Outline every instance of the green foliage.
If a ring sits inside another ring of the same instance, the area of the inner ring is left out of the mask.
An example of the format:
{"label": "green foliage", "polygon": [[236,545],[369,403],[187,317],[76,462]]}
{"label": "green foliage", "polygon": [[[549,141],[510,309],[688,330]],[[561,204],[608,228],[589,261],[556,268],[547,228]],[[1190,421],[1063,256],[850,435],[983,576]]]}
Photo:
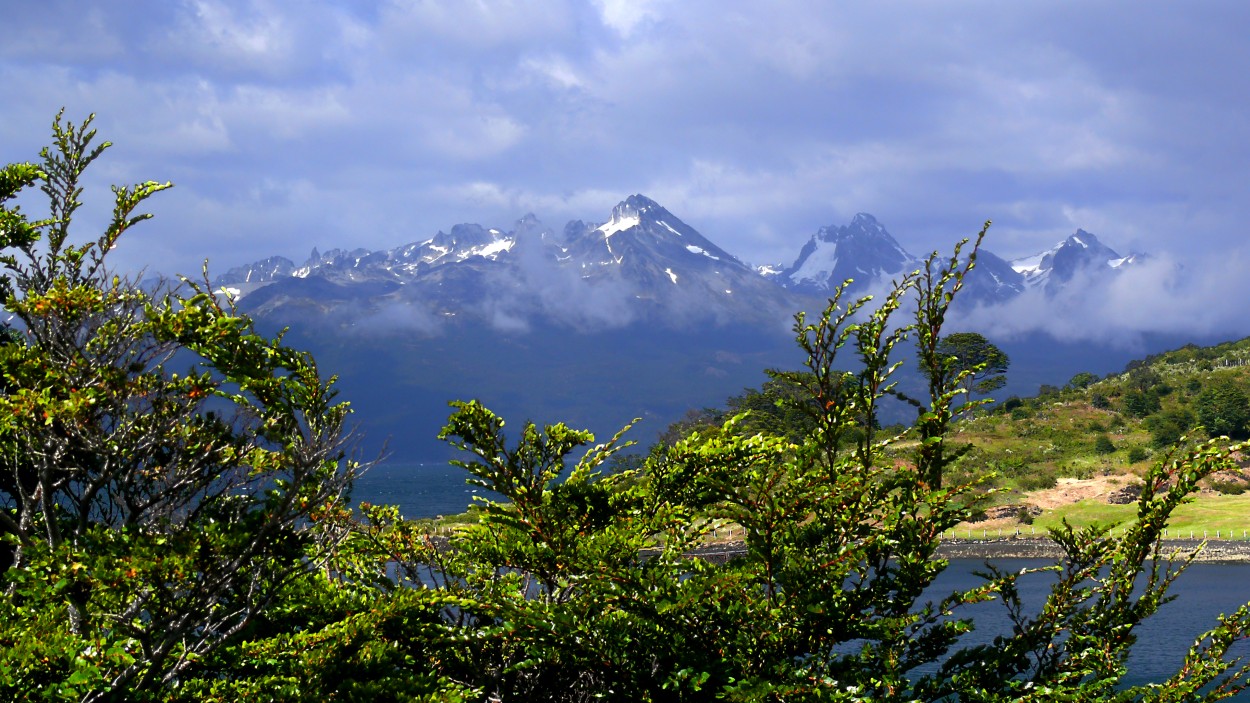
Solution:
{"label": "green foliage", "polygon": [[771,369],[765,372],[771,377],[758,389],[745,389],[743,394],[730,398],[727,404],[729,417],[746,413],[746,417],[736,424],[739,433],[749,436],[757,433],[783,437],[793,442],[800,441],[816,429],[819,410],[805,388],[813,380],[800,374],[795,376]]}
{"label": "green foliage", "polygon": [[1223,495],[1241,495],[1250,489],[1250,485],[1243,481],[1237,481],[1213,481],[1209,484],[1211,489]]}
{"label": "green foliage", "polygon": [[973,393],[986,394],[1003,387],[1006,382],[1005,373],[1010,364],[1009,357],[981,334],[974,332],[958,332],[945,336],[939,343],[938,352],[950,360],[953,369],[957,371],[971,371],[965,378],[964,387],[969,394]]}
{"label": "green foliage", "polygon": [[1143,461],[1149,458],[1149,454],[1145,448],[1138,446],[1132,446],[1127,453],[1127,460],[1131,463],[1137,463]]}
{"label": "green foliage", "polygon": [[1143,418],[1159,411],[1161,406],[1158,394],[1152,391],[1133,390],[1125,393],[1122,399],[1122,407],[1124,412],[1132,417]]}
{"label": "green foliage", "polygon": [[1115,452],[1117,448],[1108,436],[1104,433],[1097,436],[1094,443],[1094,451],[1100,454],[1110,454]]}
{"label": "green foliage", "polygon": [[1099,380],[1097,375],[1087,372],[1082,372],[1073,376],[1068,382],[1067,387],[1076,390],[1081,390],[1086,388]]}
{"label": "green foliage", "polygon": [[1227,436],[1236,439],[1245,439],[1250,437],[1250,401],[1241,387],[1230,379],[1225,378],[1213,382],[1200,393],[1195,403],[1198,419],[1207,429],[1212,436]]}
{"label": "green foliage", "polygon": [[[170,186],[150,182],[114,189],[114,212],[102,235],[79,245],[70,238],[72,218],[80,206],[82,173],[109,145],[95,143],[89,119],[81,125],[63,124],[59,116],[53,126],[54,147],[43,150],[41,166],[12,165],[0,177],[1,292],[22,333],[0,345],[0,535],[4,557],[0,567],[0,690],[5,698],[58,699],[145,698],[179,680],[264,612],[289,581],[302,577],[325,556],[334,535],[321,528],[319,516],[338,509],[354,468],[342,458],[347,406],[337,403],[309,357],[255,333],[250,321],[224,305],[203,285],[188,283],[189,298],[167,290],[154,295],[107,271],[105,258],[125,231],[149,216],[135,211],[148,197]],[[33,222],[9,203],[21,189],[34,184],[47,196],[48,217]]]}
{"label": "green foliage", "polygon": [[[622,446],[619,437],[571,459],[592,437],[560,425],[526,425],[510,440],[503,421],[478,403],[458,403],[442,435],[470,456],[462,464],[476,484],[497,494],[443,546],[414,536],[404,521],[372,518],[347,543],[373,546],[397,566],[400,583],[422,584],[413,633],[385,631],[375,638],[411,655],[402,665],[411,677],[475,700],[927,700],[1096,700],[1114,693],[1138,623],[1152,613],[1183,566],[1164,559],[1157,542],[1168,516],[1204,477],[1231,464],[1230,450],[1204,445],[1169,457],[1148,475],[1137,522],[1117,538],[1106,527],[1054,532],[1067,556],[1054,570],[1059,579],[1041,609],[1021,603],[1019,582],[1036,574],[987,571],[985,585],[929,604],[919,598],[945,565],[933,557],[940,533],[976,513],[977,485],[942,486],[965,449],[947,443],[956,399],[965,393],[968,370],[957,370],[937,349],[946,308],[964,273],[956,259],[907,279],[873,311],[861,300],[842,306],[839,292],[819,318],[797,317],[796,338],[806,357],[805,371],[775,377],[802,391],[803,407],[815,409],[806,435],[741,429],[760,407],[653,451],[640,466],[604,471]],[[932,385],[913,426],[901,435],[884,432],[873,423],[881,399],[900,395],[892,382],[895,349],[911,335]],[[1228,673],[1227,646],[1246,632],[1250,616],[1241,612],[1225,622],[1190,655],[1185,673],[1166,683],[1181,698]],[[963,604],[1000,598],[1014,624],[1012,633],[986,645],[959,646],[971,623],[959,617]],[[716,526],[729,522],[744,531],[744,552],[724,562],[689,557]],[[918,299],[912,325],[891,322],[908,291]],[[1000,465],[1022,479],[1034,474],[1025,458]],[[855,355],[859,372],[839,370],[846,352]],[[1233,671],[1226,690],[1234,692],[1246,676]],[[1125,699],[1151,695],[1148,689],[1129,689]],[[317,689],[326,698],[342,695],[331,689]]]}
{"label": "green foliage", "polygon": [[1158,449],[1163,449],[1179,443],[1193,425],[1195,417],[1189,411],[1179,407],[1173,407],[1146,418],[1145,424],[1151,435],[1151,445]]}

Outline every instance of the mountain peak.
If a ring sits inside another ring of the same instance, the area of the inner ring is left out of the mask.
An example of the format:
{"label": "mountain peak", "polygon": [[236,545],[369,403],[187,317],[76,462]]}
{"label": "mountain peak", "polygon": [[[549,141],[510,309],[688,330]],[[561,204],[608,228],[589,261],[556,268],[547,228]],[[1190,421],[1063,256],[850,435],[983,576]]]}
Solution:
{"label": "mountain peak", "polygon": [[631,208],[635,211],[640,212],[654,208],[663,209],[659,204],[642,194],[634,194],[629,196],[617,206],[619,208],[623,206]]}
{"label": "mountain peak", "polygon": [[641,194],[634,194],[617,204],[613,209],[609,222],[604,224],[604,229],[610,226],[613,231],[619,231],[638,224],[645,215],[655,217],[664,212],[664,208],[654,201]]}
{"label": "mountain peak", "polygon": [[856,214],[853,218],[850,224],[850,228],[856,228],[874,230],[884,232],[884,228],[872,214],[860,212]]}
{"label": "mountain peak", "polygon": [[855,279],[861,287],[870,280],[895,274],[913,265],[915,261],[871,214],[858,212],[849,224],[841,227],[832,225],[821,227],[802,249],[797,260],[782,274],[787,286],[814,293],[823,293],[834,288],[847,279]]}
{"label": "mountain peak", "polygon": [[1013,269],[1024,276],[1028,285],[1032,287],[1042,287],[1049,293],[1054,293],[1062,283],[1069,281],[1080,271],[1096,272],[1105,269],[1117,269],[1132,261],[1133,257],[1123,257],[1100,241],[1093,233],[1080,228],[1050,249],[1035,255],[1014,260],[1010,262]]}
{"label": "mountain peak", "polygon": [[1068,245],[1074,245],[1083,248],[1098,250],[1105,248],[1095,235],[1082,229],[1078,228],[1075,233],[1067,237],[1064,243]]}

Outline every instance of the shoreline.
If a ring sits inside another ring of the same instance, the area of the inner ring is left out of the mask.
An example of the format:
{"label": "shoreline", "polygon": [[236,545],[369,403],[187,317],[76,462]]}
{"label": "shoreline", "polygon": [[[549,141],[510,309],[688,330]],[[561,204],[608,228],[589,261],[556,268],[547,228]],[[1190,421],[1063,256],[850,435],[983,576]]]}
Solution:
{"label": "shoreline", "polygon": [[[1044,537],[1005,537],[1003,538],[977,539],[952,538],[942,540],[935,554],[937,558],[952,560],[972,560],[983,561],[1001,559],[1057,559],[1063,556],[1063,550],[1053,541]],[[1196,539],[1170,539],[1163,541],[1161,553],[1165,558],[1174,553],[1180,558],[1202,546],[1193,563],[1250,563],[1250,540],[1206,540]],[[741,542],[713,544],[694,551],[689,555],[715,561],[727,560],[742,553],[745,549]]]}
{"label": "shoreline", "polygon": [[[1029,558],[1056,559],[1063,556],[1063,551],[1058,544],[1047,538],[1006,537],[1001,539],[963,539],[957,538],[942,540],[935,556],[946,559],[971,559],[984,560]],[[1187,554],[1201,548],[1193,563],[1250,563],[1250,541],[1235,540],[1167,539],[1162,542],[1161,554],[1165,556],[1175,553],[1182,558]]]}

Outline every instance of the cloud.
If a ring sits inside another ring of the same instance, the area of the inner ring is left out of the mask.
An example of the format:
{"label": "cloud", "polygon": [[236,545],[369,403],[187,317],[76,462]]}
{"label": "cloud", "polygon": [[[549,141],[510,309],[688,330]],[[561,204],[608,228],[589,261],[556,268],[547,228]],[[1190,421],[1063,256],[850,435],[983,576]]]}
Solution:
{"label": "cloud", "polygon": [[172,179],[179,188],[153,201],[159,216],[143,243],[119,248],[117,264],[127,269],[194,270],[205,256],[228,266],[267,254],[302,255],[310,245],[383,248],[426,237],[459,221],[506,223],[531,210],[549,221],[605,218],[610,207],[629,193],[646,192],[742,260],[788,262],[816,228],[871,211],[913,252],[942,248],[993,218],[989,248],[1008,258],[1041,250],[1081,226],[1119,250],[1146,250],[1187,264],[1207,252],[1244,252],[1250,201],[1243,197],[1245,164],[1249,162],[1250,42],[1243,35],[1250,8],[1228,3],[1127,13],[1111,6],[912,2],[851,5],[797,0],[729,5],[708,0],[625,2],[395,0],[296,4],[264,0],[138,0],[105,10],[63,0],[6,7],[0,74],[7,96],[0,146],[5,161],[33,159],[55,111],[64,105],[75,120],[96,111],[101,134],[118,145],[100,165],[101,177],[123,182]]}
{"label": "cloud", "polygon": [[629,38],[640,25],[657,20],[661,16],[658,6],[662,4],[659,0],[593,0],[593,4],[598,8],[603,24],[616,32],[623,38]]}
{"label": "cloud", "polygon": [[1244,254],[1236,253],[1226,258],[1213,257],[1185,265],[1170,257],[1160,256],[1138,261],[1117,275],[1078,275],[1055,296],[1048,296],[1034,289],[1002,305],[958,311],[956,324],[984,331],[1004,339],[1018,338],[1033,332],[1044,332],[1063,342],[1091,342],[1124,348],[1139,347],[1142,335],[1156,333],[1200,336],[1246,334],[1245,319],[1237,302],[1250,296],[1250,283],[1242,274],[1248,265]]}

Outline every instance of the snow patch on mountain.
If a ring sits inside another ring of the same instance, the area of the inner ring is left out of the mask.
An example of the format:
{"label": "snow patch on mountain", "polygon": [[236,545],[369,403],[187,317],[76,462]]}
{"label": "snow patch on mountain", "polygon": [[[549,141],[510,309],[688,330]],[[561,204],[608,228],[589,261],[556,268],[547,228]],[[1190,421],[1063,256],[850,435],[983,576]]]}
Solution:
{"label": "snow patch on mountain", "polygon": [[602,232],[605,239],[610,237],[617,233],[639,226],[642,222],[638,216],[631,216],[617,217],[614,215],[613,219],[597,228],[597,231]]}

